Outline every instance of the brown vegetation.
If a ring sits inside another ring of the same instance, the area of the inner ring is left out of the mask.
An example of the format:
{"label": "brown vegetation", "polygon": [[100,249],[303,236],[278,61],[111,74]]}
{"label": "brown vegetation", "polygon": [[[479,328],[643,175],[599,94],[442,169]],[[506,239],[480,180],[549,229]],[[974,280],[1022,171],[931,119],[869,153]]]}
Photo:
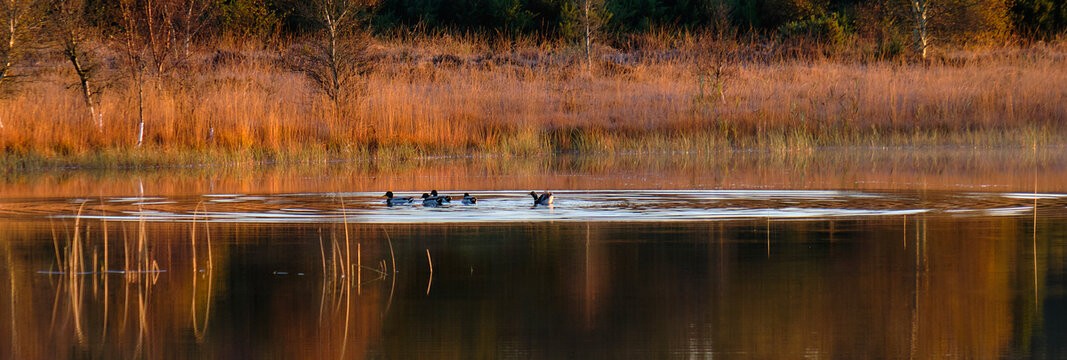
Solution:
{"label": "brown vegetation", "polygon": [[[146,196],[185,197],[211,193],[236,194],[291,194],[296,193],[367,192],[379,197],[387,191],[411,191],[417,194],[435,188],[442,191],[472,191],[539,189],[601,190],[624,189],[782,189],[811,190],[832,189],[878,191],[977,191],[1067,193],[1067,153],[1061,146],[1034,150],[1028,149],[946,149],[934,150],[926,149],[842,148],[792,153],[738,151],[698,154],[612,155],[608,154],[511,157],[443,158],[421,158],[403,161],[373,161],[293,164],[282,166],[265,166],[260,164],[111,171],[42,171],[5,173],[0,188],[1,210],[12,216],[27,214],[35,216],[69,208],[67,199],[88,196],[128,196],[142,193]],[[194,204],[175,204],[166,211],[188,211]]]}
{"label": "brown vegetation", "polygon": [[[441,36],[397,37],[372,41],[366,53],[372,67],[361,77],[359,93],[337,106],[287,60],[289,46],[231,44],[197,51],[166,76],[130,80],[122,77],[123,53],[99,49],[100,70],[110,72],[107,90],[96,94],[98,120],[87,121],[84,96],[72,87],[76,78],[58,55],[35,58],[21,71],[36,79],[0,103],[0,145],[10,167],[68,162],[104,166],[256,160],[299,160],[468,153],[525,154],[564,151],[712,151],[733,148],[796,150],[832,145],[903,145],[1030,146],[1061,142],[1067,113],[1067,47],[1063,42],[951,54],[925,64],[872,59],[858,54],[829,59],[810,49],[797,53],[794,48],[719,44],[701,37],[645,41],[651,44],[624,50],[599,49],[599,61],[588,71],[573,50],[535,42],[499,45],[489,41]],[[144,148],[138,151],[139,91],[143,91]],[[129,81],[146,81],[153,86],[132,86]]]}

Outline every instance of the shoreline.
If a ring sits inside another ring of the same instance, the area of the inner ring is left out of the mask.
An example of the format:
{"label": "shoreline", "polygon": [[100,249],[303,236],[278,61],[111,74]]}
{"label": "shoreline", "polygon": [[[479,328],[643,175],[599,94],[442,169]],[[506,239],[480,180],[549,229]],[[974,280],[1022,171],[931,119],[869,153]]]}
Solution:
{"label": "shoreline", "polygon": [[911,147],[893,148],[854,147],[817,149],[806,152],[760,152],[747,150],[711,153],[631,154],[582,154],[566,153],[547,155],[415,158],[397,161],[344,161],[301,163],[248,163],[171,167],[149,167],[122,169],[72,168],[9,172],[0,172],[0,198],[81,198],[145,196],[198,196],[204,194],[281,194],[406,191],[420,193],[433,189],[444,191],[518,190],[705,189],[851,190],[899,192],[905,196],[911,192],[938,191],[1067,193],[1067,184],[1059,180],[1067,177],[1067,153],[1063,145],[1036,148]]}
{"label": "shoreline", "polygon": [[0,157],[0,173],[12,176],[66,172],[132,172],[178,170],[222,171],[259,168],[296,169],[314,167],[352,166],[356,168],[378,168],[388,164],[399,167],[410,167],[437,162],[527,162],[542,159],[580,158],[591,159],[645,158],[729,157],[748,155],[766,156],[778,159],[802,159],[821,154],[840,152],[851,154],[865,153],[893,158],[896,153],[991,152],[1022,152],[1043,155],[1067,152],[1067,142],[1040,141],[1036,143],[1012,143],[1002,142],[994,144],[952,143],[895,143],[831,144],[791,148],[754,147],[746,148],[721,147],[633,149],[592,149],[521,153],[496,153],[485,151],[461,153],[391,153],[387,152],[331,153],[311,151],[300,151],[288,153],[246,152],[230,153],[181,151],[161,153],[155,150],[131,149],[127,152],[111,150],[105,153],[91,153],[68,157],[46,157],[5,154]]}

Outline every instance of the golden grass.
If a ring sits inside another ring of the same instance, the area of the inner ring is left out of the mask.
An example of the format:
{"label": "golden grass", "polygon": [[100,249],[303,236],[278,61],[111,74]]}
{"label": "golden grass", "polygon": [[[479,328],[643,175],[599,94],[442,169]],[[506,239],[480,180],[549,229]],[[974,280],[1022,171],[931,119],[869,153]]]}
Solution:
{"label": "golden grass", "polygon": [[[627,53],[605,50],[603,62],[591,73],[574,64],[572,53],[549,45],[527,43],[514,49],[498,49],[483,41],[442,36],[379,40],[372,48],[377,64],[365,78],[365,92],[336,112],[301,75],[282,66],[282,52],[243,45],[220,51],[200,51],[189,67],[145,88],[146,146],[137,150],[137,105],[130,85],[119,82],[102,96],[103,128],[88,120],[64,63],[54,60],[45,66],[54,68],[0,103],[2,164],[6,166],[42,166],[69,163],[102,167],[255,161],[292,161],[478,153],[501,154],[533,154],[563,151],[610,152],[715,151],[738,147],[789,151],[841,145],[915,146],[919,145],[1028,146],[1062,142],[1067,116],[1067,52],[1062,44],[966,53],[932,64],[903,64],[899,62],[819,59],[740,60],[730,63],[734,75],[725,84],[723,98],[700,86],[702,53],[695,47]],[[457,61],[433,61],[447,54]]]}

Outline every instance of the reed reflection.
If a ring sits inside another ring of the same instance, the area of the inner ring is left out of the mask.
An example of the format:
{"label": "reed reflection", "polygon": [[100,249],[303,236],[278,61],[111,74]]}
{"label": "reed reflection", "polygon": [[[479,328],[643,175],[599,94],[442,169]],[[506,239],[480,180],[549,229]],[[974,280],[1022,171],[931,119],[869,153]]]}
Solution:
{"label": "reed reflection", "polygon": [[0,234],[4,261],[0,334],[3,356],[24,359],[91,357],[191,358],[226,357],[364,358],[369,357],[429,357],[632,358],[729,355],[761,358],[832,357],[920,358],[947,355],[970,358],[1028,355],[1062,356],[1062,315],[1046,304],[1062,304],[1064,278],[1063,249],[1067,227],[1058,217],[1010,217],[890,216],[852,219],[787,221],[752,220],[684,223],[550,223],[439,225],[162,223],[105,221],[75,217],[44,222],[4,222]]}
{"label": "reed reflection", "polygon": [[[1059,179],[1067,178],[1067,153],[1060,147],[1036,149],[917,149],[839,148],[797,153],[731,152],[693,154],[567,155],[535,157],[427,159],[287,165],[283,166],[261,165],[127,171],[91,171],[83,170],[0,174],[0,198],[110,196],[171,196],[219,193],[255,194],[408,191],[432,189],[458,191],[500,190],[623,189],[751,189],[932,190],[1067,192],[1067,184]],[[1033,179],[1018,176],[1033,172]]]}
{"label": "reed reflection", "polygon": [[[11,343],[0,351],[5,357],[31,359],[98,357],[142,358],[198,358],[209,355],[286,354],[303,358],[345,358],[348,354],[367,354],[367,339],[375,335],[381,315],[382,284],[387,284],[387,268],[365,265],[363,271],[376,273],[359,284],[355,275],[338,272],[352,262],[334,257],[314,258],[314,263],[331,270],[321,274],[311,270],[307,258],[293,259],[292,267],[301,271],[285,271],[287,266],[245,258],[246,244],[266,239],[285,239],[287,230],[219,225],[201,221],[186,223],[109,222],[75,216],[68,221],[58,220],[48,223],[5,222],[2,236],[7,284],[3,298],[8,306],[0,332]],[[337,250],[347,245],[346,236],[334,226],[321,226],[318,231],[327,234],[324,243]],[[321,279],[322,288],[308,287],[311,279]],[[363,259],[378,250],[362,247]],[[281,274],[299,276],[300,280],[279,279]],[[262,266],[271,271],[247,271]],[[353,241],[353,255],[361,254]],[[300,291],[287,287],[295,282]],[[84,205],[74,212],[80,216]],[[297,247],[307,250],[303,242]]]}

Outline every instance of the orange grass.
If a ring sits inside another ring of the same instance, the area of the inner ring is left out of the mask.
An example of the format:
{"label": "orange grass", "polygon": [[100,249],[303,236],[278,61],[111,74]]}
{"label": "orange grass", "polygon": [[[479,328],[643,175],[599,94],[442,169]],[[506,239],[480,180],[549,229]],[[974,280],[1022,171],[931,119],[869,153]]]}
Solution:
{"label": "orange grass", "polygon": [[88,120],[65,63],[55,59],[43,61],[47,70],[0,103],[0,144],[7,166],[57,162],[106,166],[268,160],[280,161],[477,153],[529,154],[562,151],[608,152],[711,151],[733,148],[791,150],[833,145],[964,145],[968,146],[1031,145],[1061,142],[1067,126],[1067,48],[1062,44],[966,53],[950,60],[930,64],[822,59],[737,60],[729,63],[733,75],[727,80],[721,97],[700,80],[705,54],[691,44],[664,50],[624,53],[604,48],[602,62],[590,73],[576,63],[573,51],[544,44],[522,44],[509,49],[496,48],[483,40],[436,36],[377,40],[372,48],[375,66],[364,78],[362,94],[335,111],[302,75],[283,66],[284,52],[248,46],[198,52],[189,67],[145,86],[146,146],[137,150],[137,105],[133,85],[119,81],[102,96],[103,129]]}

